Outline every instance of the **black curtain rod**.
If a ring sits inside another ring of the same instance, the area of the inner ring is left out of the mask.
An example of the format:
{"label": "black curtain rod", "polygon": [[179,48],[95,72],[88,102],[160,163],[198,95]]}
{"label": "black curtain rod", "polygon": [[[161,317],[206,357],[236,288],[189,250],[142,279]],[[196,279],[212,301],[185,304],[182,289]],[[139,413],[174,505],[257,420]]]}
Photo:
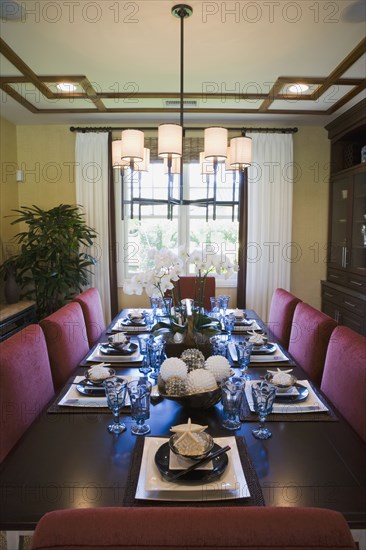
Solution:
{"label": "black curtain rod", "polygon": [[[283,128],[249,127],[235,127],[233,128],[228,128],[229,131],[239,131],[243,133],[247,132],[250,133],[298,133],[298,127],[288,128]],[[131,128],[131,126],[119,127],[73,127],[73,126],[69,128],[71,132],[79,132],[83,133],[96,132],[103,132],[120,131]],[[206,127],[185,127],[184,130],[195,131],[203,131]],[[144,131],[154,130],[156,127],[134,127],[133,128]]]}

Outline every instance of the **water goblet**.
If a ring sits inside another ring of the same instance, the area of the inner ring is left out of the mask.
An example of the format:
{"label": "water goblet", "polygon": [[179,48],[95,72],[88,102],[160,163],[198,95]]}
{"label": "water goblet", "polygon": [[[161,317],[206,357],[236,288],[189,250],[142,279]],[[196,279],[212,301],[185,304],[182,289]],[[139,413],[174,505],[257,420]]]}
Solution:
{"label": "water goblet", "polygon": [[260,424],[259,428],[252,430],[253,435],[258,439],[265,440],[272,436],[272,434],[269,429],[265,427],[265,422],[267,415],[271,413],[276,393],[276,387],[273,385],[263,381],[252,384],[252,393],[254,408],[259,417]]}
{"label": "water goblet", "polygon": [[156,381],[157,381],[159,374],[161,364],[164,358],[165,341],[158,339],[153,338],[148,341],[147,346],[147,353],[148,363],[152,370],[150,377]]}
{"label": "water goblet", "polygon": [[220,311],[220,298],[214,297],[210,297],[211,312],[214,313],[219,313]]}
{"label": "water goblet", "polygon": [[243,379],[248,380],[251,378],[247,373],[248,367],[250,362],[251,354],[253,350],[253,344],[245,341],[243,342],[236,342],[235,345],[237,356],[237,361],[241,370],[241,374]]}
{"label": "water goblet", "polygon": [[150,332],[153,326],[155,317],[153,313],[147,311],[143,311],[143,316],[146,326],[146,327]]}
{"label": "water goblet", "polygon": [[232,313],[223,316],[224,327],[227,333],[227,341],[230,342],[231,340],[231,335],[234,328],[235,323],[236,319],[235,315]]}
{"label": "water goblet", "polygon": [[126,392],[127,384],[125,380],[121,378],[114,377],[106,380],[103,383],[107,399],[108,406],[112,412],[113,416],[113,423],[108,425],[108,431],[115,434],[119,434],[126,430],[125,424],[120,422],[120,409],[125,405]]}
{"label": "water goblet", "polygon": [[237,430],[241,425],[239,417],[240,407],[243,396],[243,390],[245,386],[245,381],[239,378],[228,379],[221,387],[224,418],[223,427],[224,427],[230,430]]}
{"label": "water goblet", "polygon": [[144,422],[150,417],[150,397],[152,385],[146,378],[142,378],[139,380],[133,380],[127,384],[127,388],[131,405],[131,416],[135,423],[131,427],[131,433],[138,435],[144,435],[150,432],[150,426]]}
{"label": "water goblet", "polygon": [[223,311],[223,315],[225,316],[229,303],[230,299],[230,295],[220,295],[219,297],[220,301],[220,305]]}
{"label": "water goblet", "polygon": [[139,335],[137,336],[140,352],[143,358],[143,363],[139,370],[142,374],[147,375],[152,370],[150,366],[149,361],[147,354],[147,350],[148,342],[151,338],[154,338],[150,335]]}

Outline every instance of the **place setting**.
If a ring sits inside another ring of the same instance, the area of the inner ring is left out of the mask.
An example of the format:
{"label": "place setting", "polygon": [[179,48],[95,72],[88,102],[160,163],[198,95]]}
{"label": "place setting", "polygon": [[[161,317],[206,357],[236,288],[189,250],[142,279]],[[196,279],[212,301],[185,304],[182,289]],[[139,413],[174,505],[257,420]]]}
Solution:
{"label": "place setting", "polygon": [[149,332],[153,323],[153,315],[149,312],[145,310],[137,309],[133,309],[128,312],[126,316],[118,319],[116,323],[112,327],[110,332],[113,333],[117,332],[123,332],[134,333]]}
{"label": "place setting", "polygon": [[108,341],[97,344],[86,359],[87,362],[105,362],[106,358],[110,362],[119,363],[140,362],[143,358],[140,352],[139,345],[130,338],[132,337],[122,332],[108,336]]}
{"label": "place setting", "polygon": [[246,383],[244,393],[246,399],[242,399],[240,414],[240,421],[251,421],[259,411],[258,404],[258,388],[272,391],[270,405],[266,412],[269,421],[294,420],[337,420],[336,415],[315,390],[312,384],[307,380],[298,380],[292,373],[292,369],[285,370],[277,369],[275,370],[267,370],[267,374],[259,380],[247,380]]}
{"label": "place setting", "polygon": [[214,438],[206,431],[208,427],[193,423],[189,417],[186,424],[171,426],[172,435],[168,438],[158,437],[146,437],[137,441],[127,484],[126,499],[125,505],[151,505],[155,501],[168,501],[172,504],[187,501],[205,504],[218,502],[222,505],[227,501],[236,501],[242,505],[263,505],[263,498],[258,480],[246,450],[244,442],[234,436]]}
{"label": "place setting", "polygon": [[[108,363],[96,364],[85,372],[85,374],[76,376],[60,397],[49,407],[48,412],[69,412],[71,409],[76,412],[84,412],[85,409],[98,409],[98,412],[108,413],[108,398],[106,388],[106,381],[113,381],[117,384],[126,384],[137,377],[131,376],[117,376],[115,371]],[[130,406],[129,398],[125,394],[122,408],[128,411]]]}

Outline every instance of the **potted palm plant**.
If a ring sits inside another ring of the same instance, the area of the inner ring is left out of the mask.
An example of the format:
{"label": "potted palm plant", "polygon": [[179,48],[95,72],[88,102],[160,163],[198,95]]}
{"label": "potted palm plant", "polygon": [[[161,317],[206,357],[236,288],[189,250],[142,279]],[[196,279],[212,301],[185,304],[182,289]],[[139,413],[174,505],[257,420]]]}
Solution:
{"label": "potted palm plant", "polygon": [[14,238],[19,247],[19,253],[11,258],[12,263],[17,273],[17,281],[21,289],[21,297],[35,300],[39,320],[48,315],[66,303],[76,294],[82,291],[84,286],[88,284],[88,277],[91,272],[89,268],[97,262],[88,250],[96,236],[96,232],[86,224],[78,206],[61,204],[49,210],[44,210],[36,206],[26,207],[13,211],[19,214],[12,224],[26,223],[27,229],[18,233]]}

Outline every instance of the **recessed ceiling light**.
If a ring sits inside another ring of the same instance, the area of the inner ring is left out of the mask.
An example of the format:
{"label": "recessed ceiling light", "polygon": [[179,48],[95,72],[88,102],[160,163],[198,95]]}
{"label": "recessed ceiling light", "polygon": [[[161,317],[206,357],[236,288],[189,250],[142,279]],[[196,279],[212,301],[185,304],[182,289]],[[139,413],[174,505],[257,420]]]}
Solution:
{"label": "recessed ceiling light", "polygon": [[309,86],[305,84],[295,83],[297,84],[293,84],[288,87],[288,91],[291,93],[302,93],[308,90],[309,88]]}
{"label": "recessed ceiling light", "polygon": [[57,87],[60,91],[65,92],[72,92],[76,90],[76,86],[74,84],[63,82],[65,83],[61,83],[57,84]]}

